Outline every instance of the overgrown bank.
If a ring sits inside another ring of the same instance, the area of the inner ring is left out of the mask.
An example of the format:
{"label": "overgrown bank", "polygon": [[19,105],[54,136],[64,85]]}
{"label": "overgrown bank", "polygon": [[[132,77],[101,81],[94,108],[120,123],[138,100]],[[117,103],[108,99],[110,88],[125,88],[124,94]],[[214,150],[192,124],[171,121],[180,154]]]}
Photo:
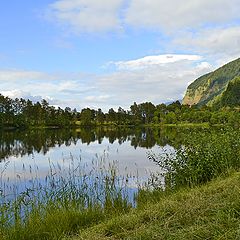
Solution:
{"label": "overgrown bank", "polygon": [[165,170],[165,185],[163,189],[158,177],[152,179],[150,185],[155,190],[149,189],[140,191],[137,197],[137,209],[133,209],[128,213],[122,216],[114,217],[110,220],[106,221],[91,228],[80,231],[79,236],[71,238],[76,239],[240,239],[240,173],[238,172],[240,168],[240,136],[238,132],[232,129],[228,129],[209,132],[209,129],[205,129],[201,133],[189,132],[189,138],[185,140],[177,151],[158,154],[150,152],[149,158],[159,164],[161,168]]}
{"label": "overgrown bank", "polygon": [[[151,177],[145,189],[140,189],[133,200],[129,198],[130,189],[132,177],[121,178],[115,167],[105,168],[94,161],[90,172],[84,172],[81,166],[72,161],[68,169],[57,165],[50,165],[49,175],[44,183],[40,178],[33,179],[32,184],[23,192],[9,201],[5,196],[4,190],[6,186],[1,179],[0,236],[2,240],[21,240],[60,239],[79,234],[76,239],[99,239],[103,238],[124,239],[187,239],[189,233],[189,239],[199,238],[206,239],[207,234],[213,239],[221,236],[224,239],[236,239],[239,220],[239,182],[240,178],[238,172],[240,168],[240,133],[235,129],[216,129],[204,128],[199,131],[188,129],[188,135],[180,131],[175,133],[180,139],[174,144],[175,150],[171,151],[166,146],[165,153],[148,152],[149,159],[156,162],[165,173]],[[170,145],[175,136],[165,135]],[[228,235],[224,235],[225,231]]]}
{"label": "overgrown bank", "polygon": [[146,202],[138,209],[134,209],[129,213],[122,216],[114,217],[112,219],[90,228],[81,230],[77,236],[64,239],[78,240],[83,239],[144,239],[176,239],[180,240],[193,239],[240,239],[240,173],[235,173],[226,178],[219,178],[203,186],[192,189],[187,188],[167,196],[155,194],[155,199],[158,199],[154,205],[151,200]]}

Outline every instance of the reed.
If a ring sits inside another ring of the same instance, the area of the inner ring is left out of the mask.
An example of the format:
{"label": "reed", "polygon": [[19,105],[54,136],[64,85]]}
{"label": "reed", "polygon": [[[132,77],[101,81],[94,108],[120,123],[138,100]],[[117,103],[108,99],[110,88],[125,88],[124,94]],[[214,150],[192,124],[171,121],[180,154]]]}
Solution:
{"label": "reed", "polygon": [[238,171],[240,168],[240,136],[239,132],[233,129],[222,129],[217,131],[205,129],[197,133],[189,131],[189,136],[181,146],[173,151],[166,150],[160,154],[152,152],[148,152],[148,158],[158,164],[163,171],[164,185],[164,189],[176,189],[184,187],[192,187],[206,183],[214,178],[227,174],[232,171]]}
{"label": "reed", "polygon": [[80,229],[94,225],[114,216],[128,212],[132,207],[134,201],[130,197],[128,184],[131,176],[125,177],[119,174],[116,162],[107,163],[105,154],[101,157],[98,157],[89,164],[82,164],[81,159],[77,160],[70,156],[71,160],[69,165],[64,167],[64,160],[62,164],[54,164],[49,159],[49,171],[45,179],[40,178],[37,166],[30,166],[28,170],[23,165],[24,176],[31,174],[31,179],[22,179],[18,175],[14,181],[4,180],[1,176],[0,234],[0,238],[4,240],[49,239],[59,239],[64,236],[73,234]]}

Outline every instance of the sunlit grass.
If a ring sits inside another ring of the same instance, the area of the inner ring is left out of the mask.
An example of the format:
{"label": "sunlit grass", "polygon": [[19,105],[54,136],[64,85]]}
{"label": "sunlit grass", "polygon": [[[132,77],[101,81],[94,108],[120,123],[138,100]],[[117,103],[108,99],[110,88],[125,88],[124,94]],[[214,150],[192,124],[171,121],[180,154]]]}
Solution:
{"label": "sunlit grass", "polygon": [[109,239],[139,240],[164,239],[177,240],[210,239],[222,239],[227,240],[240,239],[240,211],[239,213],[240,199],[239,197],[240,193],[240,173],[235,173],[226,178],[218,178],[205,185],[191,189],[187,188],[182,189],[177,192],[169,194],[164,194],[160,193],[158,201],[154,202],[151,200],[152,194],[147,198],[151,201],[147,202],[139,208],[135,209],[124,215],[114,217],[94,226],[80,231],[76,236],[64,239],[73,240],[85,240],[96,239],[100,240]]}

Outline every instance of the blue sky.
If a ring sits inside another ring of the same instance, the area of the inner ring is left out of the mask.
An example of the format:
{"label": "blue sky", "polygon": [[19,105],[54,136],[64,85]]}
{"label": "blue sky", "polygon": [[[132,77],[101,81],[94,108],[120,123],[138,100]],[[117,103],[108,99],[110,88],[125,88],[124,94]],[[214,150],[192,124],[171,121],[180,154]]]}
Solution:
{"label": "blue sky", "polygon": [[120,106],[126,108],[134,102],[152,101],[156,104],[181,99],[188,84],[199,76],[212,70],[231,60],[240,57],[240,0],[192,0],[100,0],[59,0],[23,1],[13,0],[0,2],[0,93],[12,97],[23,97],[35,100],[48,99],[51,104],[63,107],[68,106],[79,109],[86,107],[99,108],[106,110],[111,107],[116,108]]}

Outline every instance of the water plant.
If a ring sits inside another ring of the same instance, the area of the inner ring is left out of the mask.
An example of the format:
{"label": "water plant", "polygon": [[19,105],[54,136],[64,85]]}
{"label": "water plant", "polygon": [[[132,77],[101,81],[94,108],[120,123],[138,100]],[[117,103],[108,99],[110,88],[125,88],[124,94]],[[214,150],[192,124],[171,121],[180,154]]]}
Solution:
{"label": "water plant", "polygon": [[166,188],[176,189],[180,187],[187,186],[191,187],[208,182],[212,179],[221,175],[225,175],[233,170],[238,171],[240,168],[240,135],[238,131],[233,129],[224,129],[212,130],[205,129],[198,133],[190,131],[189,136],[179,148],[174,151],[169,151],[166,148],[164,153],[159,154],[152,152],[148,152],[148,158],[158,164],[163,171],[162,177],[164,177],[165,187]]}
{"label": "water plant", "polygon": [[[17,183],[8,182],[8,187],[2,178],[0,189],[2,189],[1,194],[0,217],[0,239],[6,240],[9,239],[13,240],[40,239],[59,239],[64,236],[73,234],[81,228],[88,227],[100,222],[113,216],[128,212],[132,206],[132,201],[130,197],[128,185],[129,178],[119,175],[116,162],[107,162],[104,155],[94,160],[88,165],[82,165],[81,160],[77,161],[71,156],[70,164],[66,167],[49,162],[49,172],[45,179],[40,178],[36,172],[31,169],[33,176],[31,180],[26,182],[19,178]],[[25,190],[21,192],[21,184],[25,184]],[[8,195],[11,189],[13,195]]]}
{"label": "water plant", "polygon": [[[0,239],[6,240],[61,239],[92,228],[95,225],[103,224],[109,221],[121,232],[117,219],[126,219],[123,215],[130,216],[130,229],[135,227],[134,220],[131,216],[145,210],[147,206],[158,203],[162,207],[175,191],[178,200],[178,190],[187,192],[189,188],[204,184],[217,177],[227,175],[233,171],[238,171],[240,167],[240,134],[235,129],[204,129],[200,132],[189,129],[188,138],[184,138],[175,150],[168,147],[163,148],[166,152],[156,153],[149,150],[148,155],[149,159],[157,163],[162,171],[159,175],[152,175],[146,185],[137,192],[134,199],[131,187],[132,176],[122,177],[118,171],[117,162],[108,162],[106,153],[101,156],[96,156],[90,164],[83,164],[80,158],[76,159],[70,155],[70,162],[61,164],[49,162],[49,172],[44,180],[38,173],[37,166],[28,169],[24,166],[23,171],[32,173],[32,179],[26,181],[20,176],[16,178],[15,182],[5,181],[2,173],[0,185],[1,192],[0,217]],[[115,234],[112,229],[104,231],[104,236],[111,236]],[[152,220],[151,214],[142,220],[147,224]],[[156,210],[157,215],[165,212],[161,210],[157,211],[154,206],[150,208]],[[170,211],[169,216],[174,216],[174,212]],[[228,198],[226,203],[232,205]],[[9,195],[12,190],[13,195]],[[213,204],[209,199],[209,204]],[[4,172],[5,166],[1,171]],[[138,178],[133,180],[137,182]],[[24,188],[20,187],[24,184]]]}

